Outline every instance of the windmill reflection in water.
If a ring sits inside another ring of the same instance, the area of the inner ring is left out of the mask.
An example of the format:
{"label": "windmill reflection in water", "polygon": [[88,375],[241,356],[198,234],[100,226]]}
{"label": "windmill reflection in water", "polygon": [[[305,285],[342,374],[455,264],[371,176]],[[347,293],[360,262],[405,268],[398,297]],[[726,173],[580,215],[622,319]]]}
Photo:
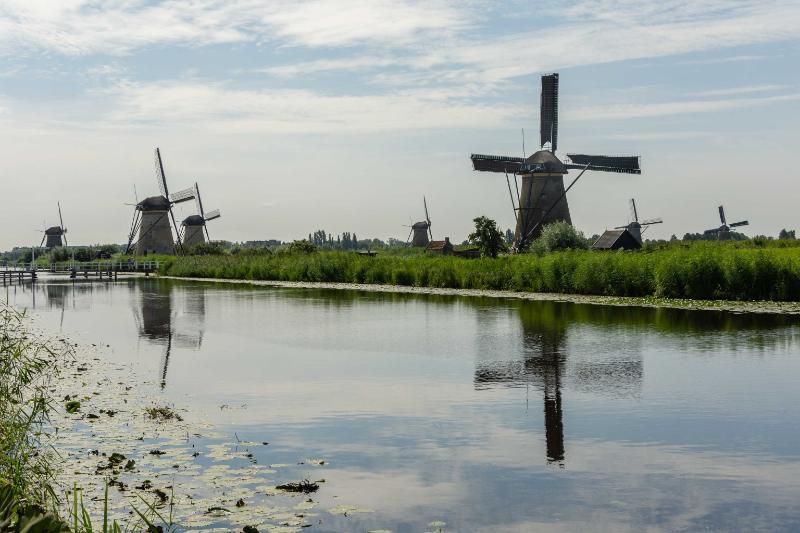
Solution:
{"label": "windmill reflection in water", "polygon": [[173,346],[195,350],[199,350],[202,346],[205,318],[205,291],[203,287],[182,288],[178,289],[170,283],[162,280],[143,280],[131,286],[138,293],[138,297],[133,298],[133,314],[140,337],[165,347],[160,366],[160,386],[162,390],[166,387],[168,369]]}
{"label": "windmill reflection in water", "polygon": [[641,388],[643,365],[638,345],[628,349],[615,350],[607,357],[591,347],[568,353],[567,347],[571,329],[584,326],[576,323],[576,317],[571,310],[573,306],[556,302],[519,302],[517,312],[521,320],[521,338],[516,345],[522,351],[517,356],[505,354],[490,354],[497,359],[476,361],[474,384],[476,391],[502,387],[531,387],[542,390],[547,462],[565,467],[565,447],[562,393],[564,383],[568,381],[571,387],[587,392],[627,396],[636,395]]}

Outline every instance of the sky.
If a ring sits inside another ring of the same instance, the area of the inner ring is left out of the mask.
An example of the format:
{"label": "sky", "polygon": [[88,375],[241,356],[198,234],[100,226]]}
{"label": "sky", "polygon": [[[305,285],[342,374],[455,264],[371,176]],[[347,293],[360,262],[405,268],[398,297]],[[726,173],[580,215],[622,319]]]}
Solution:
{"label": "sky", "polygon": [[[797,206],[800,184],[794,153],[800,144],[800,1],[720,0],[599,0],[492,2],[481,0],[262,1],[252,0],[1,0],[0,5],[0,155],[3,163],[0,194],[0,250],[40,243],[43,225],[57,225],[60,200],[70,244],[125,243],[136,199],[158,194],[152,150],[160,146],[170,189],[179,190],[198,182],[206,209],[220,208],[222,217],[209,223],[211,238],[235,241],[302,238],[318,229],[367,237],[406,239],[410,222],[424,219],[422,196],[427,198],[434,238],[465,239],[478,215],[493,217],[501,228],[513,227],[514,218],[504,176],[472,171],[470,153],[529,155],[538,148],[539,76],[560,73],[559,152],[641,155],[642,175],[587,173],[567,195],[574,225],[588,236],[630,221],[628,198],[635,197],[641,218],[663,217],[644,237],[663,238],[718,227],[717,205],[724,204],[729,221],[750,220],[745,234],[776,235],[781,228],[800,229]],[[193,202],[176,206],[179,219],[194,213]]]}

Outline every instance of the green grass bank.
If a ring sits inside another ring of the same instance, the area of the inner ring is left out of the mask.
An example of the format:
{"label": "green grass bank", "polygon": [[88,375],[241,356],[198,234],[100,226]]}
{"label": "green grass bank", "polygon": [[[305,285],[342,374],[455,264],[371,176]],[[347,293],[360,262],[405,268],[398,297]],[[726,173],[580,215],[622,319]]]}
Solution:
{"label": "green grass bank", "polygon": [[346,252],[317,252],[302,254],[192,256],[170,257],[163,262],[160,273],[168,276],[254,280],[379,284],[440,288],[500,290],[609,296],[623,296],[742,301],[755,300],[800,301],[800,247],[744,246],[734,243],[700,242],[631,253],[625,252],[567,251],[541,255],[527,254],[469,260],[456,257],[416,255],[380,255],[372,257]]}

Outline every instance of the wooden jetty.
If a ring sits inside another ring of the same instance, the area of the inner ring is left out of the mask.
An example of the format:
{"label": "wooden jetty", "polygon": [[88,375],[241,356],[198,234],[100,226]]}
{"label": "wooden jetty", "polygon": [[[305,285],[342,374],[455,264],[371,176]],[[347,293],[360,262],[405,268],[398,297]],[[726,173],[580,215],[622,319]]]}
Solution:
{"label": "wooden jetty", "polygon": [[34,264],[28,264],[0,267],[0,276],[4,285],[15,282],[36,281],[39,275],[43,273],[58,274],[68,274],[71,279],[85,278],[84,279],[94,278],[107,281],[117,280],[122,275],[143,274],[148,277],[150,273],[157,272],[159,265],[159,261],[131,261],[103,261],[81,262],[69,262],[53,263],[48,265]]}

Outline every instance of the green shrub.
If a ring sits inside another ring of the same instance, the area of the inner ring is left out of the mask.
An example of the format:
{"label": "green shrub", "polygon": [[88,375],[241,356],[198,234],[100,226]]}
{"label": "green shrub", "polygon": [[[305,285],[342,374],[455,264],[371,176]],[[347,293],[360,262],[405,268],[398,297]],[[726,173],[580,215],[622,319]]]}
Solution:
{"label": "green shrub", "polygon": [[544,226],[540,235],[532,245],[532,252],[541,253],[570,250],[579,250],[588,249],[588,245],[587,240],[583,234],[567,222],[559,221]]}

